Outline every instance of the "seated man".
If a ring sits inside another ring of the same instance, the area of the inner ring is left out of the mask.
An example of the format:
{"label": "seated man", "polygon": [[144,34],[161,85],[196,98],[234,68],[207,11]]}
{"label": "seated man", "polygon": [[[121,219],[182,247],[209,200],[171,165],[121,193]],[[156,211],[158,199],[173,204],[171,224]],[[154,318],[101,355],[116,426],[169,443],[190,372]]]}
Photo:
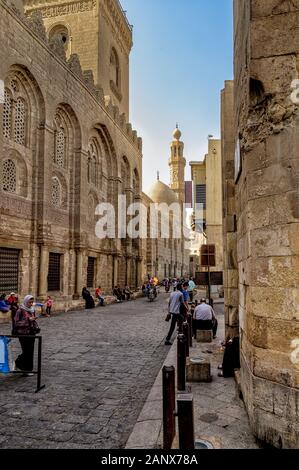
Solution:
{"label": "seated man", "polygon": [[123,292],[125,297],[126,298],[124,299],[128,301],[132,299],[131,298],[132,293],[129,287],[127,286],[126,286]]}
{"label": "seated man", "polygon": [[102,289],[101,286],[98,286],[95,292],[95,295],[99,302],[100,307],[101,306],[105,306],[104,305],[105,300],[102,293]]}
{"label": "seated man", "polygon": [[115,288],[113,290],[113,295],[115,296],[118,303],[122,302],[123,298],[122,297],[122,293],[121,289],[117,286],[115,286]]}
{"label": "seated man", "polygon": [[0,297],[0,312],[4,313],[8,313],[10,309],[10,305],[7,303],[6,299],[6,295],[4,294],[3,293]]}
{"label": "seated man", "polygon": [[199,305],[195,308],[194,315],[194,319],[193,330],[196,338],[196,330],[213,330],[213,337],[215,340],[218,326],[218,322],[215,316],[214,311],[211,306],[206,303],[206,299],[201,299]]}

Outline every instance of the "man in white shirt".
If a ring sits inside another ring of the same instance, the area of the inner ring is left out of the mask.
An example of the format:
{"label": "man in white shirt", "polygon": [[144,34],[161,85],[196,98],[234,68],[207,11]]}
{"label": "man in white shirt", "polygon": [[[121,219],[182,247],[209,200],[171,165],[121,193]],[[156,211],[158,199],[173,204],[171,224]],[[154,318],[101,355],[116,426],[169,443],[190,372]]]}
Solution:
{"label": "man in white shirt", "polygon": [[166,338],[165,345],[170,345],[172,344],[170,340],[175,329],[177,322],[179,326],[183,323],[184,319],[181,313],[181,306],[184,302],[184,300],[183,293],[179,290],[175,291],[170,294],[169,305],[168,311],[172,318],[171,325],[168,334]]}
{"label": "man in white shirt", "polygon": [[195,308],[194,315],[194,332],[196,338],[196,330],[213,330],[213,337],[215,340],[217,334],[218,322],[215,315],[214,311],[212,307],[206,303],[206,299],[201,299],[199,305]]}
{"label": "man in white shirt", "polygon": [[196,286],[192,278],[190,278],[188,285],[188,289],[189,293],[190,301],[193,302],[193,292],[196,287]]}

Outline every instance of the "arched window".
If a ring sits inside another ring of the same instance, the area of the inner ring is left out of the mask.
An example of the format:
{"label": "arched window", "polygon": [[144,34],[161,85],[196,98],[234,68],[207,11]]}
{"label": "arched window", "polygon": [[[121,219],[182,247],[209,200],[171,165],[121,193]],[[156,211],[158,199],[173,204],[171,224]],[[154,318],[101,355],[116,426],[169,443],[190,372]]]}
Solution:
{"label": "arched window", "polygon": [[3,134],[5,138],[10,138],[11,136],[12,112],[12,100],[11,95],[7,89],[5,89],[4,94],[4,98],[3,119]]}
{"label": "arched window", "polygon": [[111,75],[112,80],[118,89],[119,87],[120,89],[120,69],[118,56],[115,49],[113,47],[111,51],[110,61],[112,76]]}
{"label": "arched window", "polygon": [[22,98],[18,98],[16,102],[15,112],[14,133],[14,138],[15,142],[21,145],[25,146],[26,142],[25,134],[26,124],[26,108],[24,100]]}
{"label": "arched window", "polygon": [[61,207],[62,203],[62,195],[61,186],[59,181],[57,177],[53,177],[52,179],[51,198],[52,205],[57,208]]}
{"label": "arched window", "polygon": [[3,187],[3,191],[5,191],[11,193],[16,193],[17,189],[17,183],[16,166],[14,162],[10,159],[3,161],[3,171],[2,175]]}
{"label": "arched window", "polygon": [[61,127],[56,131],[55,136],[55,163],[62,168],[65,166],[65,158],[66,144],[65,146],[66,140],[65,135],[65,131],[63,127]]}
{"label": "arched window", "polygon": [[56,25],[50,30],[49,35],[49,41],[56,40],[60,41],[63,45],[66,52],[68,51],[70,41],[70,37],[69,32],[66,26],[62,25]]}

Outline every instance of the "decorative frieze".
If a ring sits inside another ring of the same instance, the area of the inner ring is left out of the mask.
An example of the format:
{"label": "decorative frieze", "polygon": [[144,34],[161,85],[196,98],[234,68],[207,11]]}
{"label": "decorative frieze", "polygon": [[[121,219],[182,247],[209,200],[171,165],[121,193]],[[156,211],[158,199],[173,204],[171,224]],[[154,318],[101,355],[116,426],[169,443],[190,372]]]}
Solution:
{"label": "decorative frieze", "polygon": [[27,3],[26,12],[28,15],[33,9],[41,11],[43,18],[49,18],[59,16],[67,15],[75,13],[78,13],[86,11],[90,11],[96,7],[96,0],[79,0],[81,1],[65,3],[62,5],[57,2],[57,4],[52,6],[43,6],[39,7],[33,4],[30,7],[30,2]]}

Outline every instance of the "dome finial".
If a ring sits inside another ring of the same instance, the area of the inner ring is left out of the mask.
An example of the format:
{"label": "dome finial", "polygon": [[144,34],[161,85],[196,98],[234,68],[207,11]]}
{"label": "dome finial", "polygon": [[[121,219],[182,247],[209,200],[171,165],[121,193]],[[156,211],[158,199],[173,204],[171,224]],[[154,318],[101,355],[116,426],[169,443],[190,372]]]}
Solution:
{"label": "dome finial", "polygon": [[161,180],[160,179],[160,175],[158,170],[157,172],[157,181]]}
{"label": "dome finial", "polygon": [[176,128],[174,132],[173,133],[174,140],[175,138],[178,142],[180,139],[182,134],[180,130],[179,131],[178,123],[176,123]]}

